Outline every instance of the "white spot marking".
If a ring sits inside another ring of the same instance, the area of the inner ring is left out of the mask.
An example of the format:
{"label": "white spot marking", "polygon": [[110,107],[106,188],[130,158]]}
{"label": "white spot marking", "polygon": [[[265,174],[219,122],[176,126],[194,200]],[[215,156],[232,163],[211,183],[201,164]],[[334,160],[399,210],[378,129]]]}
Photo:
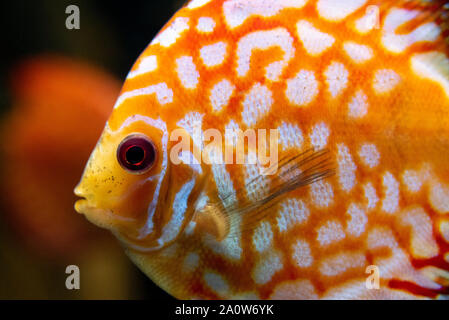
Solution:
{"label": "white spot marking", "polygon": [[169,47],[174,44],[177,40],[185,31],[189,29],[189,19],[185,17],[179,17],[174,20],[170,26],[169,26],[163,31],[152,41],[151,45],[158,44],[164,47]]}
{"label": "white spot marking", "polygon": [[312,201],[315,206],[319,208],[326,208],[330,206],[330,205],[333,201],[333,197],[334,195],[332,187],[328,182],[322,181],[317,181],[310,186],[311,198]]}
{"label": "white spot marking", "polygon": [[347,86],[349,73],[343,64],[336,62],[332,62],[325,71],[324,75],[326,79],[327,86],[332,98],[335,98],[340,95]]}
{"label": "white spot marking", "polygon": [[382,69],[384,70],[377,70],[375,73],[373,81],[373,87],[374,91],[378,94],[382,94],[387,93],[393,90],[399,83],[401,79],[400,77],[395,71],[387,69]]}
{"label": "white spot marking", "polygon": [[[261,165],[257,158],[257,153],[254,151],[248,151],[248,155],[246,156],[245,163],[244,180],[245,178],[246,191],[248,198],[253,201],[257,201],[265,198],[269,191],[269,187],[271,180],[266,176],[261,176],[260,173],[262,169]],[[260,177],[256,184],[254,180]]]}
{"label": "white spot marking", "polygon": [[311,103],[315,98],[318,94],[318,83],[313,72],[305,70],[301,70],[295,77],[295,78],[287,80],[287,84],[286,95],[289,101],[293,104],[299,106],[305,106]]}
{"label": "white spot marking", "polygon": [[379,163],[380,157],[380,155],[375,145],[366,143],[360,147],[358,154],[364,164],[371,169],[376,167]]}
{"label": "white spot marking", "polygon": [[373,183],[369,182],[363,186],[364,190],[365,197],[367,201],[366,207],[368,210],[372,210],[376,207],[379,200],[379,199],[377,195],[376,190],[372,184]]}
{"label": "white spot marking", "polygon": [[174,102],[173,101],[173,93],[172,89],[168,88],[165,83],[158,83],[160,84],[152,85],[147,87],[125,92],[118,98],[116,103],[114,109],[118,108],[125,100],[140,96],[147,95],[156,94],[157,101],[162,105]]}
{"label": "white spot marking", "polygon": [[272,17],[278,14],[282,10],[286,8],[292,8],[301,9],[307,2],[307,0],[254,0],[250,1],[244,0],[228,0],[223,5],[223,10],[226,22],[231,28],[235,28],[243,24],[245,20],[252,16]]}
{"label": "white spot marking", "polygon": [[321,263],[320,267],[320,271],[322,275],[329,276],[337,276],[342,274],[351,269],[363,268],[367,264],[365,256],[361,253],[354,253],[346,252],[348,253],[343,253],[327,258]]}
{"label": "white spot marking", "polygon": [[352,118],[361,118],[365,116],[367,114],[368,110],[368,98],[364,92],[360,89],[356,93],[349,104],[349,109],[348,116]]}
{"label": "white spot marking", "polygon": [[358,64],[362,64],[372,59],[373,57],[373,50],[369,47],[365,45],[361,45],[351,41],[348,41],[343,44],[343,47],[346,53],[354,62]]}
{"label": "white spot marking", "polygon": [[382,201],[382,210],[388,213],[393,213],[397,211],[399,206],[399,184],[392,174],[390,172],[386,172],[383,176],[382,180],[383,182],[385,198]]}
{"label": "white spot marking", "polygon": [[331,220],[329,221],[328,221],[322,226],[318,229],[318,233],[317,240],[320,244],[322,246],[326,246],[340,241],[345,238],[345,234],[342,226],[341,223],[335,220]]}
{"label": "white spot marking", "polygon": [[281,144],[283,150],[290,148],[296,148],[300,149],[303,143],[303,138],[302,131],[297,125],[290,123],[282,122],[281,126],[278,127],[280,144]]}
{"label": "white spot marking", "polygon": [[177,125],[185,130],[191,137],[196,147],[202,150],[203,146],[202,131],[202,120],[205,115],[197,112],[191,112],[187,114],[186,113],[185,117],[177,122]]}
{"label": "white spot marking", "polygon": [[[355,28],[360,34],[364,35],[375,29],[376,29],[380,28],[379,23],[380,25],[380,11],[379,7],[375,6],[371,6],[371,8],[369,6],[366,8],[366,12],[364,16],[360,18],[355,21]],[[375,9],[373,10],[369,10],[371,9]]]}
{"label": "white spot marking", "polygon": [[208,33],[209,33],[213,32],[216,26],[216,24],[214,20],[212,18],[208,17],[200,17],[198,20],[197,26],[196,27],[199,32]]}
{"label": "white spot marking", "polygon": [[365,4],[367,0],[319,0],[316,5],[319,15],[326,20],[334,22],[338,22],[344,19],[348,16],[355,12]]}
{"label": "white spot marking", "polygon": [[285,232],[289,230],[299,224],[306,222],[310,215],[310,211],[302,200],[298,200],[294,198],[289,199],[285,200],[281,203],[281,209],[277,218],[277,224],[280,232]]}
{"label": "white spot marking", "polygon": [[439,224],[439,229],[442,236],[447,243],[449,243],[449,221],[441,221],[440,226]]}
{"label": "white spot marking", "polygon": [[212,0],[191,0],[189,4],[188,3],[187,8],[191,9],[195,9],[203,6],[211,1]]}
{"label": "white spot marking", "polygon": [[258,120],[264,117],[269,111],[273,103],[272,92],[265,86],[259,83],[256,83],[245,96],[243,104],[244,109],[242,113],[242,119],[245,124],[250,127],[256,124]]}
{"label": "white spot marking", "polygon": [[414,257],[420,259],[429,259],[439,254],[439,248],[433,236],[433,226],[431,218],[428,215],[422,208],[418,207],[407,210],[401,213],[401,221],[403,224],[412,228],[411,241],[411,252]]}
{"label": "white spot marking", "polygon": [[355,172],[357,168],[354,162],[347,146],[343,144],[339,144],[337,147],[338,151],[337,153],[338,173],[338,177],[342,190],[348,192],[352,190],[356,183],[356,179]]}
{"label": "white spot marking", "polygon": [[440,183],[435,182],[431,185],[429,193],[429,198],[431,206],[438,212],[444,214],[449,212],[449,187]]}
{"label": "white spot marking", "polygon": [[271,251],[259,258],[253,270],[252,275],[253,280],[256,284],[261,285],[268,283],[276,273],[282,269],[283,265],[281,256],[279,252]]}
{"label": "white spot marking", "polygon": [[219,65],[223,63],[225,59],[227,51],[227,44],[224,42],[219,42],[214,44],[205,46],[200,49],[200,55],[203,62],[207,67],[214,67]]}
{"label": "white spot marking", "polygon": [[204,280],[207,286],[211,289],[217,294],[221,297],[224,297],[228,295],[230,291],[229,286],[227,282],[223,277],[223,276],[214,271],[206,271],[204,274]]}
{"label": "white spot marking", "polygon": [[178,235],[185,217],[185,213],[187,208],[187,201],[195,185],[195,179],[192,180],[184,184],[176,194],[173,201],[172,208],[172,215],[170,219],[163,228],[161,236],[158,240],[159,244],[163,245],[168,242],[174,239]]}
{"label": "white spot marking", "polygon": [[309,245],[307,241],[303,240],[297,240],[293,245],[292,250],[293,248],[292,258],[295,265],[301,268],[306,268],[312,265],[313,262],[313,258],[311,254],[311,250]]}
{"label": "white spot marking", "polygon": [[137,76],[151,72],[155,71],[158,67],[157,56],[151,55],[153,56],[149,56],[142,58],[137,68],[129,73],[127,77],[127,79],[131,79]]}
{"label": "white spot marking", "polygon": [[355,237],[360,237],[365,230],[368,219],[364,211],[361,207],[356,204],[352,203],[349,207],[347,211],[347,213],[350,217],[350,219],[347,224],[347,229],[346,229],[349,234]]}
{"label": "white spot marking", "polygon": [[238,124],[233,120],[229,120],[231,121],[225,126],[225,142],[228,144],[230,144],[235,147],[237,145],[238,137],[238,130],[240,130],[240,128]]}
{"label": "white spot marking", "polygon": [[211,104],[214,111],[218,112],[220,111],[229,104],[230,99],[234,93],[235,87],[229,80],[225,79],[215,84],[211,90],[210,99]]}
{"label": "white spot marking", "polygon": [[406,185],[408,190],[413,193],[416,193],[420,191],[423,184],[423,182],[420,175],[419,175],[417,171],[413,170],[405,170],[402,176],[403,183]]}
{"label": "white spot marking", "polygon": [[276,29],[265,31],[257,31],[246,35],[239,40],[237,50],[237,73],[239,77],[243,77],[247,75],[250,69],[250,64],[252,52],[256,49],[265,50],[274,47],[280,47],[284,53],[283,59],[272,63],[266,67],[266,78],[272,81],[278,81],[278,80],[287,64],[294,57],[293,39],[288,31],[283,28],[276,28]]}
{"label": "white spot marking", "polygon": [[303,44],[307,52],[312,56],[316,56],[321,54],[328,49],[334,44],[335,40],[332,36],[326,33],[322,32],[315,28],[312,24],[305,20],[300,20],[297,24],[297,33],[299,38]]}
{"label": "white spot marking", "polygon": [[315,149],[319,150],[324,148],[327,146],[328,140],[330,133],[330,131],[328,127],[324,122],[320,122],[313,126],[310,135],[310,140],[311,144]]}
{"label": "white spot marking", "polygon": [[261,222],[259,226],[255,229],[252,239],[254,247],[255,247],[256,251],[260,252],[260,253],[268,249],[269,249],[272,244],[273,238],[273,234],[270,223],[265,221],[266,222]]}
{"label": "white spot marking", "polygon": [[199,265],[199,256],[198,254],[194,252],[190,252],[185,258],[183,264],[183,271],[186,272],[193,272]]}
{"label": "white spot marking", "polygon": [[184,56],[176,60],[177,69],[177,73],[182,85],[187,89],[195,89],[198,84],[200,75],[199,74],[193,61],[192,57],[188,56]]}

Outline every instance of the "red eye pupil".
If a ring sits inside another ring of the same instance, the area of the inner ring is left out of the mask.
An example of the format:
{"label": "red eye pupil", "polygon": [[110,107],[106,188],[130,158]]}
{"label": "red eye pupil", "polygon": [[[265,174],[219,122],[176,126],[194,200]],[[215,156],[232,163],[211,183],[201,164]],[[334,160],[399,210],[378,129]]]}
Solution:
{"label": "red eye pupil", "polygon": [[124,139],[120,144],[117,150],[117,158],[119,163],[124,169],[133,173],[142,173],[150,169],[154,163],[156,158],[156,151],[154,146],[152,142],[146,137],[142,135],[131,135]]}

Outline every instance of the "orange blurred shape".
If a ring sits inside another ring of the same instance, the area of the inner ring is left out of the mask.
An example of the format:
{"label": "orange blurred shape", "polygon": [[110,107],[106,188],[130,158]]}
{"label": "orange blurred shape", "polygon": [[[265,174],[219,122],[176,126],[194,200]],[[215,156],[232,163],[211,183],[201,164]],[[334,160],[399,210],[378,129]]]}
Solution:
{"label": "orange blurred shape", "polygon": [[21,239],[35,250],[50,256],[72,254],[81,248],[89,238],[97,233],[83,217],[75,212],[73,206],[76,199],[73,190],[81,176],[85,164],[98,138],[111,111],[120,89],[120,83],[110,75],[92,66],[66,58],[51,56],[45,56],[26,61],[13,70],[12,83],[13,109],[3,122],[2,143],[2,180],[4,212]]}

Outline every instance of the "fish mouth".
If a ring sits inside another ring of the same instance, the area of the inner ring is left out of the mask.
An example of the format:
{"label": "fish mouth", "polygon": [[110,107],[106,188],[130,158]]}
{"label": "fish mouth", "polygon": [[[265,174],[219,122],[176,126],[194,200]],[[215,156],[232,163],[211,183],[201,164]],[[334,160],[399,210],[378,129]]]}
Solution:
{"label": "fish mouth", "polygon": [[78,213],[86,215],[88,212],[90,207],[89,207],[87,199],[83,198],[78,200],[75,203],[75,209]]}
{"label": "fish mouth", "polygon": [[107,229],[111,231],[117,229],[118,225],[122,225],[131,224],[135,222],[135,220],[131,218],[127,218],[116,215],[112,209],[101,208],[91,205],[87,199],[83,197],[83,198],[76,201],[74,207],[77,212],[84,215],[90,222],[102,228]]}
{"label": "fish mouth", "polygon": [[102,228],[111,229],[111,225],[112,211],[110,210],[98,208],[90,205],[87,199],[83,198],[75,201],[75,209],[78,213],[82,214],[92,223]]}
{"label": "fish mouth", "polygon": [[74,194],[81,199],[77,200],[75,203],[74,207],[76,211],[77,212],[81,214],[86,214],[86,208],[88,208],[88,202],[86,198],[84,193],[81,188],[80,185],[77,185],[74,190]]}
{"label": "fish mouth", "polygon": [[84,198],[80,199],[75,202],[75,210],[79,213],[84,215],[89,218],[91,216],[101,214],[106,214],[105,210],[99,209],[94,207],[90,205],[89,204],[88,200]]}
{"label": "fish mouth", "polygon": [[[78,185],[74,190],[75,195],[79,197],[80,199],[76,201],[74,207],[77,212],[84,215],[88,218],[93,215],[97,215],[100,213],[105,213],[104,210],[99,209],[89,204],[89,202],[87,199],[85,192],[83,192],[82,188]],[[98,212],[101,211],[103,212]]]}

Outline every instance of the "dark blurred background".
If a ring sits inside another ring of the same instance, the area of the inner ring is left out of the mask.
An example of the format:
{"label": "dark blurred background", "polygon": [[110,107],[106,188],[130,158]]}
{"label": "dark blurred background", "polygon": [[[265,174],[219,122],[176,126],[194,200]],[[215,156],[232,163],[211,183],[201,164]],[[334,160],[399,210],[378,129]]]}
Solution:
{"label": "dark blurred background", "polygon": [[[172,299],[133,266],[110,234],[91,225],[71,208],[73,180],[78,177],[105,119],[122,82],[137,57],[178,8],[185,4],[182,0],[108,2],[104,1],[19,0],[0,2],[2,53],[0,61],[0,114],[2,125],[0,162],[2,190],[0,209],[0,299]],[[85,102],[85,112],[80,115],[75,101],[84,101],[82,88],[69,86],[77,79],[87,83],[107,82],[110,89],[104,90],[106,98],[96,98]],[[69,265],[80,266],[81,278],[81,290],[67,290],[65,286],[66,275],[65,268]],[[80,10],[80,30],[68,30],[65,25],[67,16],[66,7],[70,5],[77,5]],[[72,141],[76,133],[91,130],[87,125],[94,127],[89,139]],[[95,124],[83,123],[83,114],[96,120]],[[106,111],[93,111],[101,101]],[[65,126],[63,121],[70,122],[72,129]],[[52,92],[60,93],[57,100]],[[59,114],[50,110],[64,110]],[[52,143],[45,144],[52,137]]]}
{"label": "dark blurred background", "polygon": [[[19,0],[15,1],[0,1],[0,12],[2,24],[2,52],[3,56],[0,62],[2,97],[8,96],[5,76],[13,65],[25,57],[43,53],[57,53],[91,62],[123,79],[138,56],[173,14],[184,4],[185,0],[165,0],[161,1],[145,0],[116,1],[112,2],[85,0],[76,1],[56,0],[40,0],[34,1]],[[66,30],[65,22],[68,15],[65,13],[66,7],[73,4],[80,8],[81,16],[81,30]]]}

